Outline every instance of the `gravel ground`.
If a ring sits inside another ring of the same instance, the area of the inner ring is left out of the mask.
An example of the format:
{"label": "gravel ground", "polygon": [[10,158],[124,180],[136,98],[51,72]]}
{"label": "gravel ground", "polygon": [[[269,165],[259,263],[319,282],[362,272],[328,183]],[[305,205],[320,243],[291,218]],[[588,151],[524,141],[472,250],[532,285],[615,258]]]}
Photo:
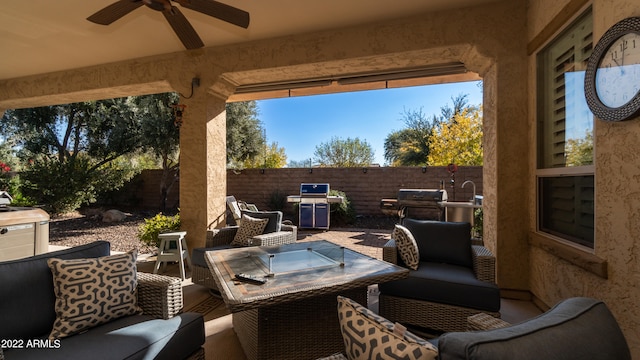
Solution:
{"label": "gravel ground", "polygon": [[139,254],[153,254],[157,248],[146,245],[138,239],[138,229],[144,222],[144,218],[154,217],[154,213],[137,211],[139,212],[125,212],[127,216],[124,221],[115,223],[107,223],[103,222],[99,214],[93,215],[89,213],[85,215],[76,212],[53,218],[50,221],[50,230],[49,241],[51,245],[74,246],[85,244],[98,240],[105,240],[111,242],[111,249],[114,251],[121,251],[125,252],[133,249],[137,249]]}
{"label": "gravel ground", "polygon": [[[136,248],[139,254],[154,254],[157,249],[141,242],[138,238],[138,230],[144,223],[144,219],[153,217],[155,212],[138,210],[125,212],[127,215],[124,221],[116,223],[106,223],[102,221],[100,210],[87,210],[56,217],[50,220],[50,230],[49,241],[51,245],[74,246],[85,244],[98,240],[110,241],[112,250],[125,252]],[[357,218],[356,222],[350,225],[334,224],[341,228],[347,227],[371,229],[393,229],[397,219],[383,216],[362,216]]]}

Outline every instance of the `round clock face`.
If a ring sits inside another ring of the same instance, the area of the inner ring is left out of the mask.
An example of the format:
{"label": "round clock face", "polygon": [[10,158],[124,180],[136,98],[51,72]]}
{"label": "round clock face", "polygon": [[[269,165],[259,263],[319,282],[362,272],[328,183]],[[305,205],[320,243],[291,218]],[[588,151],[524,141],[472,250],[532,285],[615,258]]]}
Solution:
{"label": "round clock face", "polygon": [[632,17],[620,21],[607,30],[594,48],[586,66],[584,87],[587,104],[594,115],[598,118],[605,121],[621,121],[637,117],[640,113],[640,17]]}
{"label": "round clock face", "polygon": [[608,48],[604,53],[596,70],[595,79],[595,85],[597,96],[604,105],[610,108],[618,108],[626,104],[632,100],[636,94],[640,93],[640,33],[631,32],[616,39]]}

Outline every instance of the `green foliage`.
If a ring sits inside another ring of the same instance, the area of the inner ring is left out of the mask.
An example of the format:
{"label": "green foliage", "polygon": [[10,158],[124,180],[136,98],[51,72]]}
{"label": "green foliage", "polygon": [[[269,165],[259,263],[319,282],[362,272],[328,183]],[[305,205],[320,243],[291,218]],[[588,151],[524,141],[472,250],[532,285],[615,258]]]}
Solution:
{"label": "green foliage", "polygon": [[472,229],[472,233],[475,237],[482,238],[483,236],[483,212],[482,208],[479,208],[474,210],[474,225]]}
{"label": "green foliage", "polygon": [[[174,93],[159,94],[26,109],[8,110],[3,117],[0,126],[3,135],[13,140],[9,145],[5,139],[0,148],[0,155],[10,154],[17,148],[17,157],[22,161],[25,175],[21,191],[25,196],[47,206],[55,213],[73,210],[83,204],[91,203],[102,193],[117,190],[140,169],[147,167],[152,163],[159,164],[166,172],[159,195],[163,197],[177,180],[179,137],[179,130],[174,124],[173,104],[179,101],[178,95]],[[145,158],[139,154],[153,154],[155,159]],[[137,159],[133,157],[134,152],[139,155]]]}
{"label": "green foliage", "polygon": [[139,122],[141,131],[141,149],[153,155],[161,162],[162,167],[168,167],[178,162],[179,146],[179,127],[174,124],[174,105],[179,103],[179,95],[176,93],[162,93],[153,95],[141,96],[136,96],[129,99],[137,122]]}
{"label": "green foliage", "polygon": [[565,145],[566,163],[567,166],[576,166],[593,165],[593,133],[592,129],[588,129],[583,138],[569,139],[567,140]]}
{"label": "green foliage", "polygon": [[26,197],[21,193],[18,191],[11,194],[12,196],[12,200],[11,204],[12,206],[23,207],[32,207],[38,204],[33,199]]}
{"label": "green foliage", "polygon": [[243,168],[283,168],[286,164],[286,158],[287,160],[285,149],[282,147],[278,147],[278,143],[274,142],[269,146],[265,146],[265,151],[261,154],[249,159],[245,160],[243,164]]}
{"label": "green foliage", "polygon": [[169,216],[159,213],[152,218],[144,220],[144,224],[140,226],[138,234],[140,240],[146,244],[152,246],[159,246],[159,242],[158,235],[162,233],[180,230],[180,218],[179,213],[173,216]]}
{"label": "green foliage", "polygon": [[11,169],[11,167],[3,162],[0,162],[0,190],[9,192],[10,193],[11,182],[13,177],[10,173]]}
{"label": "green foliage", "polygon": [[164,93],[152,95],[132,97],[131,101],[135,106],[134,111],[136,118],[140,123],[141,131],[141,142],[143,150],[154,155],[163,171],[160,186],[159,196],[161,200],[161,210],[165,212],[167,205],[167,195],[179,179],[179,145],[180,141],[179,126],[175,125],[174,105],[178,104],[180,99],[178,93]]}
{"label": "green foliage", "polygon": [[344,200],[340,203],[334,203],[330,205],[330,209],[332,214],[331,219],[332,223],[339,224],[353,224],[356,219],[356,212],[351,202],[348,198],[345,193],[339,190],[335,190],[331,189],[329,193],[330,196],[342,196]]}
{"label": "green foliage", "polygon": [[434,125],[427,118],[421,109],[418,111],[409,111],[405,109],[403,115],[406,128],[402,130],[392,132],[385,140],[385,160],[389,162],[392,166],[417,166],[426,165],[426,160],[429,153],[430,136]]}
{"label": "green foliage", "polygon": [[96,168],[89,156],[79,156],[64,162],[55,161],[47,157],[42,156],[33,160],[30,166],[21,173],[22,184],[20,190],[25,197],[32,199],[37,203],[43,205],[50,213],[59,214],[74,210],[84,204],[95,202],[97,194],[103,191],[120,187],[133,176],[132,172],[122,169],[118,169],[111,164],[106,164]]}
{"label": "green foliage", "polygon": [[316,158],[316,162],[321,166],[330,167],[357,167],[368,166],[373,162],[374,156],[374,152],[370,144],[366,141],[362,141],[357,137],[354,139],[348,138],[344,140],[334,136],[329,142],[317,145],[314,154]]}
{"label": "green foliage", "polygon": [[285,208],[287,204],[287,194],[284,193],[280,190],[274,190],[270,195],[269,201],[268,203],[271,210],[276,211],[284,211]]}
{"label": "green foliage", "polygon": [[111,164],[115,159],[134,150],[140,144],[139,127],[133,116],[131,105],[126,98],[114,99],[26,109],[9,110],[5,112],[2,121],[2,128],[4,135],[13,139],[13,148],[18,149],[17,156],[23,163],[21,175],[22,181],[20,191],[25,198],[32,199],[55,214],[73,210],[83,204],[93,202],[99,191],[121,187],[122,183],[133,175],[129,170]]}
{"label": "green foliage", "polygon": [[263,130],[258,115],[258,109],[256,101],[249,101],[245,102],[226,103],[227,147],[227,163],[229,168],[239,169],[244,168],[244,161],[251,161],[260,155],[264,153],[266,141],[263,134]]}
{"label": "green foliage", "polygon": [[[385,140],[385,159],[393,166],[411,166],[438,165],[442,162],[446,165],[454,160],[457,164],[472,165],[478,165],[474,163],[467,163],[469,157],[467,154],[461,155],[457,153],[460,143],[455,136],[471,137],[480,138],[480,143],[476,142],[471,146],[476,146],[469,153],[482,156],[481,145],[482,134],[481,117],[480,121],[480,129],[471,129],[477,133],[472,134],[455,132],[446,139],[442,140],[442,134],[446,132],[452,124],[456,125],[461,114],[475,114],[482,111],[477,107],[469,105],[467,99],[467,95],[460,95],[451,98],[453,107],[447,104],[440,108],[440,115],[434,115],[429,120],[422,111],[404,111],[403,116],[406,128],[389,134]],[[452,159],[449,152],[453,152],[461,158]],[[438,160],[437,164],[428,159],[435,155]],[[439,158],[450,156],[445,162]],[[434,149],[439,153],[434,155]],[[479,153],[476,145],[480,146]],[[463,148],[463,152],[468,151]]]}

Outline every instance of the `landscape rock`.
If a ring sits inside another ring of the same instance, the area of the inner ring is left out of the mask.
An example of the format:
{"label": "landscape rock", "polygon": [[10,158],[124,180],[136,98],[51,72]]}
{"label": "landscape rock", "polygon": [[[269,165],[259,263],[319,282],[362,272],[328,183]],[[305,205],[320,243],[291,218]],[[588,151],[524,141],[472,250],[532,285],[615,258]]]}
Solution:
{"label": "landscape rock", "polygon": [[127,215],[123,212],[115,209],[111,209],[104,212],[102,216],[102,221],[105,222],[109,223],[116,222],[121,222],[125,220]]}

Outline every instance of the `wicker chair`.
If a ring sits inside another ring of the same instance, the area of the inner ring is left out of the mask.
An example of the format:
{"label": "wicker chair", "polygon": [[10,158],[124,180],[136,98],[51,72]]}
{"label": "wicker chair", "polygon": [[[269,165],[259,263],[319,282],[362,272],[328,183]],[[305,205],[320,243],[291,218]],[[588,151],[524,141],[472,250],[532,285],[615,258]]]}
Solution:
{"label": "wicker chair", "polygon": [[[192,283],[205,286],[215,291],[219,290],[208,267],[204,258],[204,252],[218,249],[231,248],[230,244],[234,238],[239,228],[238,226],[223,227],[225,228],[207,230],[206,247],[193,249],[192,260],[193,265],[192,272]],[[288,225],[282,224],[280,231],[260,235],[253,237],[251,242],[253,246],[268,246],[295,243],[297,239],[297,227],[293,225]]]}
{"label": "wicker chair", "polygon": [[[178,278],[148,273],[138,272],[137,275],[138,285],[137,289],[138,303],[145,315],[150,315],[157,318],[168,319],[173,317],[181,312],[183,308],[183,294],[181,280]],[[206,355],[202,347],[187,358],[189,360],[204,360]]]}
{"label": "wicker chair", "polygon": [[[486,313],[495,317],[500,317],[499,309],[500,305],[499,289],[495,284],[495,256],[484,246],[472,245],[470,237],[470,227],[468,223],[451,223],[421,220],[405,219],[404,223],[413,233],[420,252],[420,266],[417,271],[411,271],[409,278],[379,285],[380,292],[379,303],[379,314],[392,321],[433,330],[437,332],[465,331],[467,327],[467,318],[473,314]],[[470,250],[471,262],[469,266],[473,269],[447,264],[442,264],[437,260],[426,260],[424,255],[426,246],[436,246],[441,249],[450,247],[455,250],[455,245],[449,245],[458,241],[458,249],[466,240]],[[383,248],[383,259],[394,264],[404,265],[398,253],[395,240],[391,239]],[[460,274],[469,274],[462,282],[457,283]],[[431,245],[425,245],[425,241],[430,241]],[[429,273],[433,267],[435,273]],[[451,274],[443,274],[450,270]]]}

